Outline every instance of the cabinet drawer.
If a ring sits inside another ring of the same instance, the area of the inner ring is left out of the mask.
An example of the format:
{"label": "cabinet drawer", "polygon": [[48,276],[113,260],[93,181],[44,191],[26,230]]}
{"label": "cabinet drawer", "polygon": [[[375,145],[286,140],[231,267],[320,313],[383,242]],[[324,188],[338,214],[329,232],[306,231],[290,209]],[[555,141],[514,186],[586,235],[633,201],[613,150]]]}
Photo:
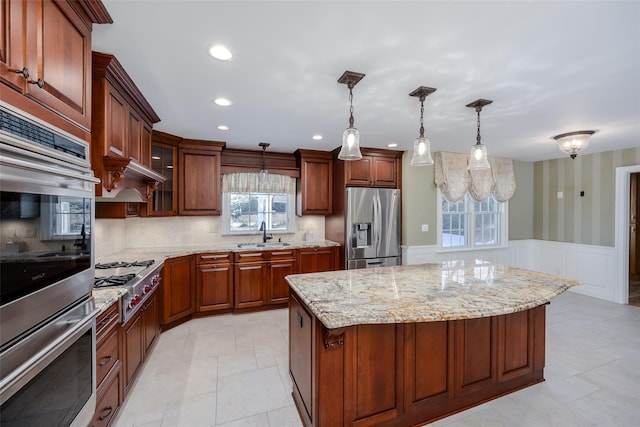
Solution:
{"label": "cabinet drawer", "polygon": [[96,342],[99,343],[104,337],[107,332],[115,325],[119,324],[120,320],[119,311],[119,304],[116,302],[113,304],[102,313],[97,316],[96,321]]}
{"label": "cabinet drawer", "polygon": [[104,385],[98,389],[98,393],[95,414],[90,426],[95,427],[107,427],[118,410],[120,399],[120,388],[118,370],[119,372],[119,364],[109,376]]}
{"label": "cabinet drawer", "polygon": [[102,382],[111,369],[119,359],[119,328],[113,328],[96,348],[96,385],[99,387]]}
{"label": "cabinet drawer", "polygon": [[232,252],[222,252],[218,253],[198,254],[196,262],[198,264],[210,264],[222,262],[232,262],[233,260],[232,256]]}
{"label": "cabinet drawer", "polygon": [[297,250],[295,249],[280,249],[278,250],[274,250],[269,252],[268,255],[268,259],[274,260],[295,259],[297,254],[296,255]]}
{"label": "cabinet drawer", "polygon": [[248,251],[246,252],[236,252],[234,255],[234,260],[236,263],[253,262],[259,262],[264,261],[264,251]]}

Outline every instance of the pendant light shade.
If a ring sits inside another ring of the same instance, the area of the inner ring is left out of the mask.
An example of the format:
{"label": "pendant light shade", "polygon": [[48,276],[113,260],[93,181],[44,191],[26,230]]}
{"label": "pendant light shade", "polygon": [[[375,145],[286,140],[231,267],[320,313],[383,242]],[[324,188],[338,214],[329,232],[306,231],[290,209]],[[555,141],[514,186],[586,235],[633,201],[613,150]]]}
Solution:
{"label": "pendant light shade", "polygon": [[481,143],[480,124],[480,113],[485,105],[491,104],[492,100],[479,99],[465,106],[474,108],[477,114],[477,131],[476,144],[472,146],[468,161],[468,170],[478,170],[491,169],[488,160],[486,146]]}
{"label": "pendant light shade", "polygon": [[353,106],[353,96],[352,89],[365,75],[363,74],[349,71],[345,71],[342,76],[338,79],[338,83],[347,84],[349,91],[350,112],[349,127],[344,131],[343,135],[342,146],[337,159],[344,160],[358,160],[362,159],[362,156],[359,145],[359,131],[354,127]]}
{"label": "pendant light shade", "polygon": [[435,91],[435,88],[421,86],[409,94],[411,96],[418,97],[420,101],[421,107],[419,137],[415,139],[413,155],[410,164],[412,166],[423,166],[432,165],[434,162],[431,154],[430,143],[429,139],[424,136],[424,101],[427,96]]}
{"label": "pendant light shade", "polygon": [[589,130],[579,131],[561,134],[553,137],[557,142],[561,151],[569,155],[572,159],[576,158],[578,153],[584,149],[589,145],[589,138],[597,131]]}
{"label": "pendant light shade", "polygon": [[270,143],[260,142],[258,145],[263,149],[262,158],[262,168],[259,174],[259,185],[261,190],[264,191],[267,189],[268,179],[268,172],[266,168],[266,161],[265,157],[266,153],[266,149],[270,146]]}

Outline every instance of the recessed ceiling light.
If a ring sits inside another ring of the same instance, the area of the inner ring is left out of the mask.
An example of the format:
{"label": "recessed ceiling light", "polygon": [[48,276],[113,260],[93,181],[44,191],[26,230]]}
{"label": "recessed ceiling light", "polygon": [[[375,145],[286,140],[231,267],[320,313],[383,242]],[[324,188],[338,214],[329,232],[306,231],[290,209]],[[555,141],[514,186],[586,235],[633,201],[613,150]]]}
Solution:
{"label": "recessed ceiling light", "polygon": [[230,129],[228,126],[224,125],[218,125],[217,128],[218,130],[227,131]]}
{"label": "recessed ceiling light", "polygon": [[218,44],[214,45],[209,48],[209,54],[215,58],[221,60],[225,61],[230,60],[233,56],[233,54],[226,46]]}
{"label": "recessed ceiling light", "polygon": [[323,138],[323,136],[318,134],[314,135],[312,137],[313,140],[322,140]]}
{"label": "recessed ceiling light", "polygon": [[386,145],[390,148],[398,147],[397,146],[398,144],[396,143],[390,143]]}
{"label": "recessed ceiling light", "polygon": [[220,106],[229,106],[233,103],[231,101],[225,98],[216,98],[214,101],[214,103]]}

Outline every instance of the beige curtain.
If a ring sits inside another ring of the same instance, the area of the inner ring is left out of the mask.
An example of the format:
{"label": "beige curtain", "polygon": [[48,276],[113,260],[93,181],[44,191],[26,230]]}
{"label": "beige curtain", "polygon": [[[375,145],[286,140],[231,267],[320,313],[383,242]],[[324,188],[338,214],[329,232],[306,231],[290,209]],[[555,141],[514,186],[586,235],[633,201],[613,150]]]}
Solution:
{"label": "beige curtain", "polygon": [[460,200],[467,191],[477,201],[483,200],[492,194],[498,201],[503,202],[509,200],[515,192],[516,185],[512,159],[493,157],[487,158],[492,168],[488,170],[472,171],[467,170],[467,155],[459,153],[437,152],[435,156],[435,182],[447,199],[453,202]]}
{"label": "beige curtain", "polygon": [[264,182],[261,182],[261,178],[259,173],[233,173],[222,175],[222,192],[244,192],[267,193],[277,193],[296,194],[296,179],[290,176],[268,173]]}

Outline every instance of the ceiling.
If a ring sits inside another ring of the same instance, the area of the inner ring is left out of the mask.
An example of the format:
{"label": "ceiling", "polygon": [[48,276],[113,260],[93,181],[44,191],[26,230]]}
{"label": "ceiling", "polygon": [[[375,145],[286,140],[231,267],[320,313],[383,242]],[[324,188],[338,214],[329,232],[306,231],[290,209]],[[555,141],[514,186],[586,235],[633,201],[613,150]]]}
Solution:
{"label": "ceiling", "polygon": [[[476,112],[465,105],[481,97],[494,101],[481,112],[481,135],[490,155],[532,161],[563,157],[552,137],[557,134],[579,130],[597,130],[584,154],[640,146],[640,2],[632,1],[410,1],[149,1],[103,0],[115,23],[93,27],[93,50],[115,54],[162,120],[153,128],[186,138],[226,141],[228,148],[259,149],[258,142],[270,142],[269,151],[292,152],[298,148],[331,150],[339,146],[349,118],[348,86],[336,82],[345,70],[367,74],[353,89],[354,115],[362,147],[386,148],[388,143],[398,143],[397,150],[410,150],[419,131],[420,101],[407,95],[421,85],[438,89],[425,99],[424,124],[433,151],[467,152],[476,139]],[[236,54],[231,61],[220,61],[208,55],[209,46],[222,42]],[[234,103],[227,108],[212,103],[215,97],[226,97]],[[218,124],[230,126],[228,132],[215,129]],[[324,135],[321,141],[311,140],[314,134]]]}

